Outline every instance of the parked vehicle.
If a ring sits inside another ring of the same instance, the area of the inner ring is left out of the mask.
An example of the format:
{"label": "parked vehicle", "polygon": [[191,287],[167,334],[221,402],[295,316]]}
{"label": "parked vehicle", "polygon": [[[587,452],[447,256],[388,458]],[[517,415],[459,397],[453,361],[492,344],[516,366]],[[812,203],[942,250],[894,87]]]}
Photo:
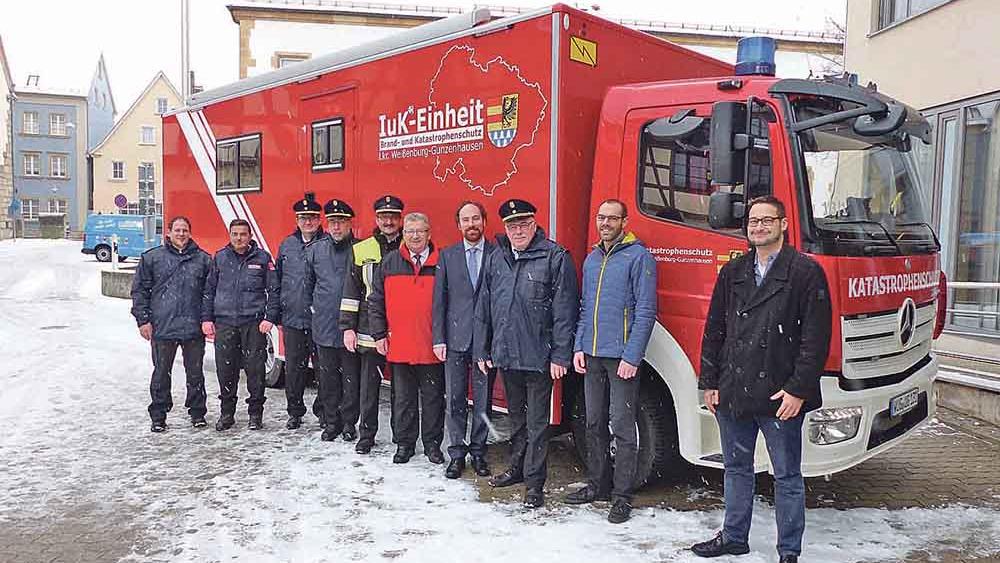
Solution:
{"label": "parked vehicle", "polygon": [[114,214],[93,214],[87,217],[81,253],[94,255],[99,262],[110,262],[112,258],[113,237],[117,235],[117,250],[119,262],[131,257],[137,257],[145,251],[161,244],[162,222],[158,216],[149,216]]}
{"label": "parked vehicle", "polygon": [[[718,427],[696,390],[702,332],[717,272],[729,259],[746,251],[742,213],[749,197],[770,193],[781,199],[788,209],[790,244],[816,258],[827,274],[835,320],[834,337],[822,382],[825,406],[807,417],[804,434],[803,473],[812,476],[842,471],[900,442],[935,413],[933,382],[938,366],[930,344],[942,329],[944,294],[935,235],[929,227],[910,148],[929,137],[928,123],[911,107],[848,81],[774,78],[773,41],[748,42],[735,71],[733,66],[561,4],[493,22],[484,9],[401,32],[375,42],[320,57],[192,96],[188,105],[163,117],[166,212],[192,216],[206,249],[226,244],[226,224],[237,216],[248,220],[260,245],[273,252],[281,238],[294,228],[287,207],[306,190],[352,202],[357,235],[365,237],[373,224],[372,199],[390,192],[431,217],[435,245],[457,241],[453,212],[460,201],[471,198],[486,201],[493,233],[502,227],[494,212],[506,198],[528,199],[538,207],[537,219],[547,235],[569,249],[578,267],[597,235],[592,218],[604,198],[620,198],[632,209],[629,226],[648,246],[659,264],[659,315],[643,364],[639,421],[641,479],[672,470],[679,457],[699,466],[723,467]],[[583,430],[578,377],[568,377],[555,389],[552,423]],[[758,448],[757,470],[769,469],[765,448]],[[282,352],[276,329],[273,366],[279,369]]]}

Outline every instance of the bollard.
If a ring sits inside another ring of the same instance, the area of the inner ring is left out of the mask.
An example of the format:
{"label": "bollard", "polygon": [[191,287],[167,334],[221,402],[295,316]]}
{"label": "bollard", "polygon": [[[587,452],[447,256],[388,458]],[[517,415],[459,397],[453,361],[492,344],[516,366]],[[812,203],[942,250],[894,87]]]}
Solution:
{"label": "bollard", "polygon": [[111,255],[112,268],[113,272],[118,270],[118,235],[114,233],[111,237],[111,245],[112,257]]}

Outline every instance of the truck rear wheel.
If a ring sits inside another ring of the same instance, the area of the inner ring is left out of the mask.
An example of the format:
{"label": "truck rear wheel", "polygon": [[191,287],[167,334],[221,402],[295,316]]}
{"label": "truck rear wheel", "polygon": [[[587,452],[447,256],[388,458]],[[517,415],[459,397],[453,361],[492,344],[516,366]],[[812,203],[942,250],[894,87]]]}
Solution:
{"label": "truck rear wheel", "polygon": [[100,262],[110,262],[112,258],[112,249],[108,246],[104,245],[100,245],[95,248],[95,254],[96,259]]}
{"label": "truck rear wheel", "polygon": [[[641,375],[643,379],[641,384],[639,406],[636,415],[636,430],[638,437],[639,447],[636,476],[637,488],[651,481],[675,472],[681,462],[673,401],[666,387],[648,366],[644,365]],[[585,404],[582,392],[573,406],[572,414],[570,418],[573,440],[577,454],[586,467],[587,456]],[[613,434],[609,451],[613,465],[615,453],[615,440]]]}
{"label": "truck rear wheel", "polygon": [[266,349],[267,353],[265,361],[265,382],[267,387],[274,388],[279,388],[284,386],[284,362],[276,357],[276,348],[271,334],[266,335]]}

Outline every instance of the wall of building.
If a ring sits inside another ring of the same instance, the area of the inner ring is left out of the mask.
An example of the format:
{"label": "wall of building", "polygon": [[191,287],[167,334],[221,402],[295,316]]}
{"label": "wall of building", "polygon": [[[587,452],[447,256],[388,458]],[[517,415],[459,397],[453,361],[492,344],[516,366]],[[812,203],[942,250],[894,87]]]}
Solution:
{"label": "wall of building", "polygon": [[[162,157],[161,118],[157,111],[157,100],[161,98],[167,99],[168,107],[173,108],[180,106],[179,93],[163,78],[156,80],[122,117],[108,136],[92,153],[94,178],[93,211],[99,213],[117,213],[122,211],[115,203],[116,196],[122,195],[131,204],[139,201],[139,168],[141,163],[152,163],[154,172],[154,189],[156,203],[162,203]],[[155,144],[140,143],[142,126],[153,126]],[[113,174],[113,163],[117,161],[123,163],[124,179],[114,179]]]}
{"label": "wall of building", "polygon": [[102,57],[99,62],[90,86],[87,98],[88,114],[87,149],[92,149],[104,139],[114,125],[115,113],[115,107],[109,80],[104,62]]}
{"label": "wall of building", "polygon": [[846,69],[858,74],[862,82],[875,81],[883,92],[899,98],[920,109],[1000,90],[1000,74],[994,70],[1000,67],[1000,11],[995,0],[953,0],[876,32],[877,0],[849,0],[847,12],[848,33],[845,48]]}
{"label": "wall of building", "polygon": [[[67,221],[71,233],[78,233],[85,222],[87,211],[86,139],[87,119],[86,100],[81,97],[61,97],[29,93],[19,93],[13,109],[14,131],[13,160],[14,188],[22,202],[22,214],[26,211],[23,205],[25,199],[39,199],[41,212],[48,212],[48,200],[63,199],[67,201]],[[51,177],[50,156],[56,154],[65,155],[67,160],[67,178]],[[50,116],[53,112],[66,115],[67,135],[50,135]],[[39,176],[25,176],[23,155],[27,152],[39,153]],[[25,112],[36,112],[38,116],[38,134],[24,133],[24,116]]]}
{"label": "wall of building", "polygon": [[[4,69],[0,68],[0,240],[13,236],[14,220],[6,213],[13,197],[13,169],[11,123],[13,110],[11,100],[13,94],[4,76]],[[5,64],[0,56],[0,65]]]}

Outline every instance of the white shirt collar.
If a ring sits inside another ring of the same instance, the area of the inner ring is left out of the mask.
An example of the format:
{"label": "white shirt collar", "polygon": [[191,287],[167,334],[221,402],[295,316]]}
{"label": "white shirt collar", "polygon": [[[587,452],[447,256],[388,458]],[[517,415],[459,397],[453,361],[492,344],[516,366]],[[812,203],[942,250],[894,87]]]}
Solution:
{"label": "white shirt collar", "polygon": [[463,238],[464,251],[468,251],[472,248],[476,248],[480,250],[484,250],[485,239],[481,238],[478,243],[474,244],[469,243],[466,239]]}

